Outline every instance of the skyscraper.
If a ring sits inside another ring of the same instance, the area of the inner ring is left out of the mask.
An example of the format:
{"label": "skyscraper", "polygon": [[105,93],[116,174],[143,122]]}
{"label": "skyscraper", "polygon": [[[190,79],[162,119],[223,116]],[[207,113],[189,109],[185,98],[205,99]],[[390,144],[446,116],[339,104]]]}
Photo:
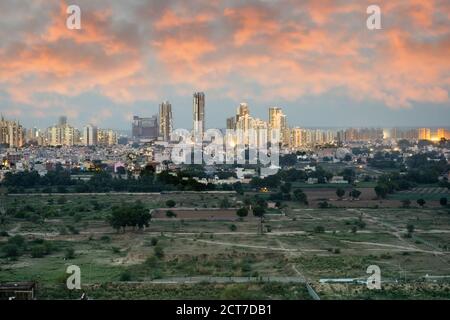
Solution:
{"label": "skyscraper", "polygon": [[202,140],[205,130],[205,94],[202,92],[198,92],[193,94],[193,125],[194,135],[198,138]]}
{"label": "skyscraper", "polygon": [[0,123],[0,144],[5,144],[11,147],[17,148],[23,146],[25,142],[25,130],[19,122],[15,121],[10,121],[6,120],[1,116]]}
{"label": "skyscraper", "polygon": [[431,130],[428,128],[419,128],[418,131],[418,139],[421,140],[431,140]]}
{"label": "skyscraper", "polygon": [[98,141],[98,131],[97,127],[90,124],[84,127],[83,134],[83,144],[87,146],[96,145],[97,145]]}
{"label": "skyscraper", "polygon": [[149,118],[142,118],[138,116],[134,116],[132,124],[132,135],[133,139],[142,140],[156,139],[158,136],[159,127],[158,124],[158,118],[156,115]]}
{"label": "skyscraper", "polygon": [[167,101],[164,101],[159,107],[159,133],[160,137],[162,137],[164,141],[169,141],[170,139],[170,135],[173,129],[172,118],[172,108],[171,104]]}
{"label": "skyscraper", "polygon": [[290,136],[289,131],[287,126],[287,122],[286,115],[284,115],[281,108],[277,107],[272,107],[270,108],[269,109],[269,136],[272,137],[273,131],[278,131],[280,140],[283,144],[289,144]]}

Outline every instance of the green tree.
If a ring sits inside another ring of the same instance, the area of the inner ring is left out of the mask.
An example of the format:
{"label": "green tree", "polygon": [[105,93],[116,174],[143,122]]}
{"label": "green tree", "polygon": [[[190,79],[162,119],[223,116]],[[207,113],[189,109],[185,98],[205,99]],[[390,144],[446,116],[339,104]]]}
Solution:
{"label": "green tree", "polygon": [[445,207],[445,205],[446,207],[448,203],[448,199],[446,197],[442,197],[441,199],[440,197],[440,205]]}
{"label": "green tree", "polygon": [[238,217],[243,218],[247,216],[248,214],[248,209],[245,207],[241,208],[239,208],[236,213]]}
{"label": "green tree", "polygon": [[379,185],[375,186],[374,190],[376,194],[379,199],[383,199],[386,198],[387,194],[388,194],[389,190],[387,186],[383,184],[377,184]]}
{"label": "green tree", "polygon": [[14,258],[18,256],[19,256],[19,247],[15,244],[13,244],[9,243],[11,244],[6,244],[2,246],[2,250],[6,258],[7,257]]}
{"label": "green tree", "polygon": [[421,198],[417,200],[417,204],[419,204],[419,206],[423,207],[426,203],[427,202],[423,199]]}
{"label": "green tree", "polygon": [[338,196],[341,201],[342,199],[342,198],[345,194],[345,190],[341,188],[338,188],[336,191],[336,195]]}
{"label": "green tree", "polygon": [[257,206],[253,208],[253,215],[256,217],[258,217],[262,219],[265,213],[265,208],[260,206]]}
{"label": "green tree", "polygon": [[65,259],[70,260],[75,258],[75,250],[71,247],[70,247],[65,250]]}
{"label": "green tree", "polygon": [[412,234],[414,232],[415,228],[416,227],[412,224],[408,224],[407,226],[407,230],[409,234]]}
{"label": "green tree", "polygon": [[306,205],[308,205],[307,195],[304,193],[302,189],[295,189],[293,195],[295,200]]}
{"label": "green tree", "polygon": [[356,189],[354,189],[350,192],[350,197],[351,195],[352,199],[358,199],[360,197],[361,193],[362,192]]}
{"label": "green tree", "polygon": [[173,200],[171,199],[166,201],[166,206],[170,208],[172,208],[176,206],[176,202]]}
{"label": "green tree", "polygon": [[172,210],[168,210],[166,213],[166,216],[169,218],[173,218],[177,217],[176,212],[175,214]]}

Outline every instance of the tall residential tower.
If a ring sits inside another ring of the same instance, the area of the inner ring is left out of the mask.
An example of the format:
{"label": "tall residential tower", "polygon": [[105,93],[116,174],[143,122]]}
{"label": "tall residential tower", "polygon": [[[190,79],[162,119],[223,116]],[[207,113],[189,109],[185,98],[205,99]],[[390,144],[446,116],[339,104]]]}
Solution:
{"label": "tall residential tower", "polygon": [[168,101],[164,101],[159,107],[159,132],[160,138],[161,136],[164,141],[169,141],[170,139],[170,135],[173,129],[172,116],[172,107],[171,105]]}
{"label": "tall residential tower", "polygon": [[202,141],[203,137],[205,130],[205,94],[202,92],[198,92],[193,94],[193,125],[194,135]]}

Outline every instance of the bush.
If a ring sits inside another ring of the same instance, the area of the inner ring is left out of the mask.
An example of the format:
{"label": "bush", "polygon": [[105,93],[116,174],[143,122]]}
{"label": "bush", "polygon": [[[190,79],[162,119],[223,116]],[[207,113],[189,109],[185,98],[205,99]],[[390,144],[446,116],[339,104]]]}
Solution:
{"label": "bush", "polygon": [[173,200],[167,200],[166,202],[166,206],[170,208],[172,208],[176,206],[176,202]]}
{"label": "bush", "polygon": [[154,249],[154,254],[157,258],[162,259],[164,257],[164,253],[163,248],[159,246],[155,246]]}
{"label": "bush", "polygon": [[327,201],[322,201],[324,202],[319,202],[318,205],[319,208],[324,209],[329,208],[330,206]]}
{"label": "bush", "polygon": [[235,231],[237,230],[237,226],[235,224],[231,224],[229,227],[230,231],[234,232]]}
{"label": "bush", "polygon": [[131,273],[129,271],[125,271],[121,273],[120,277],[120,281],[127,282],[127,281],[131,281]]}
{"label": "bush", "polygon": [[317,226],[314,228],[314,232],[317,233],[323,233],[325,232],[325,228],[322,226]]}
{"label": "bush", "polygon": [[440,205],[443,206],[447,206],[448,202],[447,198],[446,197],[442,197],[441,199],[440,197]]}
{"label": "bush", "polygon": [[14,244],[10,243],[12,244],[7,244],[2,247],[2,250],[6,258],[7,257],[11,257],[11,258],[19,256],[19,247],[15,244]]}
{"label": "bush", "polygon": [[117,247],[113,247],[111,248],[113,253],[116,254],[120,253],[120,248]]}
{"label": "bush", "polygon": [[245,207],[238,209],[236,213],[238,217],[243,218],[247,216],[248,214],[248,209]]}
{"label": "bush", "polygon": [[166,216],[169,218],[173,218],[177,217],[176,213],[171,210],[169,210],[166,212]]}
{"label": "bush", "polygon": [[45,254],[46,256],[46,251],[47,251],[44,245],[36,245],[31,248],[31,257],[34,258],[42,258]]}
{"label": "bush", "polygon": [[9,237],[9,235],[7,231],[0,231],[0,236],[3,237]]}
{"label": "bush", "polygon": [[8,239],[8,244],[13,244],[19,247],[23,247],[25,244],[25,238],[23,236],[17,235]]}
{"label": "bush", "polygon": [[105,235],[101,237],[100,240],[104,242],[109,243],[111,242],[111,238],[108,236]]}
{"label": "bush", "polygon": [[158,242],[158,239],[154,237],[152,238],[151,239],[151,246],[156,246]]}
{"label": "bush", "polygon": [[426,203],[427,202],[423,199],[418,199],[417,202],[418,205],[419,203],[419,206],[423,207]]}
{"label": "bush", "polygon": [[72,248],[67,248],[65,252],[65,259],[70,260],[75,258],[75,250]]}

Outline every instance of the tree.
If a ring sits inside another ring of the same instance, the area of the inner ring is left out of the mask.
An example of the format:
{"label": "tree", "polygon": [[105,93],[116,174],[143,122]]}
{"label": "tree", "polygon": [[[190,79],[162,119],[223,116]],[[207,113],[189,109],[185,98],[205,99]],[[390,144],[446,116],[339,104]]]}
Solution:
{"label": "tree", "polygon": [[409,234],[412,234],[414,232],[415,228],[416,227],[412,224],[408,224],[407,226],[407,230]]}
{"label": "tree", "polygon": [[295,189],[293,195],[294,193],[294,199],[297,201],[306,205],[308,204],[307,196],[303,191],[302,189]]}
{"label": "tree", "polygon": [[290,182],[286,182],[286,183],[282,185],[280,189],[282,193],[287,194],[289,194],[291,192],[292,184]]}
{"label": "tree", "polygon": [[171,200],[167,200],[166,202],[166,206],[170,208],[172,208],[176,206],[176,202],[175,201],[170,199]]}
{"label": "tree", "polygon": [[319,225],[320,226],[316,226],[314,229],[314,232],[317,233],[323,233],[325,232],[325,228],[323,226]]}
{"label": "tree", "polygon": [[383,199],[387,197],[388,191],[389,191],[387,186],[383,184],[378,184],[374,189],[374,190],[376,194],[379,199]]}
{"label": "tree", "polygon": [[164,256],[164,252],[163,248],[159,246],[155,246],[154,249],[154,253],[155,257],[160,258],[158,259],[162,259]]}
{"label": "tree", "polygon": [[356,189],[353,189],[349,194],[352,198],[353,199],[358,199],[360,197],[361,193],[362,192]]}
{"label": "tree", "polygon": [[177,217],[176,212],[175,214],[172,210],[168,210],[166,213],[166,216],[169,218],[173,218]]}
{"label": "tree", "polygon": [[236,213],[238,217],[239,216],[241,218],[243,218],[247,216],[248,214],[248,209],[245,207],[238,209]]}
{"label": "tree", "polygon": [[75,256],[75,252],[73,248],[71,247],[70,247],[66,249],[65,254],[65,259],[69,260],[74,259]]}
{"label": "tree", "polygon": [[440,205],[443,206],[447,206],[448,202],[447,198],[446,197],[442,197],[441,199],[440,197]]}
{"label": "tree", "polygon": [[338,188],[336,191],[336,195],[338,196],[341,201],[342,199],[342,198],[345,194],[345,190],[341,188]]}
{"label": "tree", "polygon": [[417,204],[419,204],[422,208],[426,203],[427,202],[423,199],[421,198],[417,200]]}
{"label": "tree", "polygon": [[258,217],[262,219],[265,213],[265,209],[264,208],[260,206],[257,206],[253,208],[253,215],[256,217]]}
{"label": "tree", "polygon": [[16,258],[19,254],[19,247],[15,244],[10,243],[2,246],[2,250],[5,256],[6,257]]}

